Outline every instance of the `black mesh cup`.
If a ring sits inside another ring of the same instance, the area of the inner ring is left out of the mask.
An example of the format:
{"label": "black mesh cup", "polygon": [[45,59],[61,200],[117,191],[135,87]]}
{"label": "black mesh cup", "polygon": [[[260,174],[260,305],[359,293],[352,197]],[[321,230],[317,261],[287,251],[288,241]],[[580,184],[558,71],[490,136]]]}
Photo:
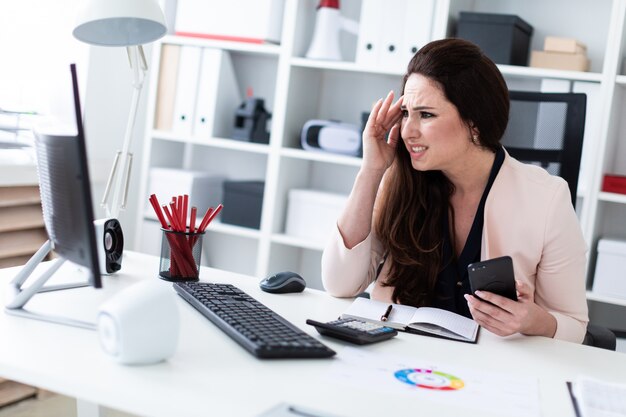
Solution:
{"label": "black mesh cup", "polygon": [[163,233],[160,262],[159,277],[164,280],[177,282],[184,281],[199,281],[199,270],[201,258],[203,232],[178,232],[170,230],[161,229]]}

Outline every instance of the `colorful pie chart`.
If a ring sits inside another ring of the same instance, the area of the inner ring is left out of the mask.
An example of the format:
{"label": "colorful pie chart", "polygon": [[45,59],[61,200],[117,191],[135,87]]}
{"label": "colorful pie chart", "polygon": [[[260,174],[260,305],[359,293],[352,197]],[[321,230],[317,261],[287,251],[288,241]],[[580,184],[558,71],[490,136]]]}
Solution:
{"label": "colorful pie chart", "polygon": [[403,369],[395,372],[395,377],[400,381],[415,387],[434,390],[445,391],[457,390],[462,389],[465,385],[462,379],[455,376],[445,373],[428,369]]}

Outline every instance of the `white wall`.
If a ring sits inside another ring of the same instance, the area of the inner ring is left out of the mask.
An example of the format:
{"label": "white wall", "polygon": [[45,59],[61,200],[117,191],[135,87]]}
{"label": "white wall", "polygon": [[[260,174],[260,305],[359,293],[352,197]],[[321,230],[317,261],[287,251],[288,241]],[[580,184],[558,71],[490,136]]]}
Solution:
{"label": "white wall", "polygon": [[69,64],[73,62],[78,66],[80,87],[83,98],[88,56],[88,47],[74,39],[71,34],[73,27],[74,15],[67,10],[76,10],[80,0],[21,0],[17,1],[3,1],[0,11],[0,107],[13,107],[33,109],[43,114],[52,116],[62,122],[74,125],[71,81],[69,73]]}
{"label": "white wall", "polygon": [[[0,9],[0,107],[32,109],[74,127],[72,92],[68,65],[73,62],[77,64],[88,152],[95,214],[96,218],[104,217],[104,211],[99,205],[108,173],[117,149],[121,149],[127,121],[132,90],[130,69],[124,48],[93,47],[76,40],[72,35],[77,10],[85,0],[4,0]],[[138,203],[136,195],[139,189],[139,175],[147,93],[145,87],[139,106],[134,132],[134,141],[131,150],[135,155],[128,209],[119,216],[124,230],[128,249],[133,247],[135,211]],[[146,48],[148,63],[151,48]]]}

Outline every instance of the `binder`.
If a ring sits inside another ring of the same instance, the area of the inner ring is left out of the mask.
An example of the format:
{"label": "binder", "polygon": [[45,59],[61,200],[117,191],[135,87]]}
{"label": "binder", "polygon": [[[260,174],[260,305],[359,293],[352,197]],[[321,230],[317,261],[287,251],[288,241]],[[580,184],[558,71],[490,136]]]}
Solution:
{"label": "binder", "polygon": [[[379,32],[381,48],[378,58],[378,67],[392,71],[404,72],[408,62],[405,57],[407,55],[402,52],[404,44],[405,23],[407,8],[408,0],[394,0],[393,5],[383,1],[378,2],[385,5],[381,13],[377,16],[379,22]],[[415,23],[409,20],[413,24]]]}
{"label": "binder", "polygon": [[433,39],[432,34],[433,20],[435,8],[435,0],[408,0],[406,4],[406,8],[404,16],[404,26],[403,41],[399,59],[403,62],[405,67],[414,55],[420,48]]}
{"label": "binder", "polygon": [[191,135],[193,132],[193,126],[194,112],[196,101],[196,92],[198,81],[201,53],[201,48],[190,46],[182,46],[180,54],[180,58],[176,86],[176,94],[174,106],[174,116],[172,132],[181,135]]}
{"label": "binder", "polygon": [[161,130],[171,130],[173,126],[174,106],[176,91],[177,76],[180,54],[180,45],[164,44],[161,49],[160,65],[156,103],[154,128]]}
{"label": "binder", "polygon": [[357,48],[356,61],[359,65],[392,71],[403,72],[416,51],[432,39],[433,20],[435,8],[435,0],[395,0],[392,5],[381,0],[363,0],[362,4]]}
{"label": "binder", "polygon": [[363,0],[362,2],[359,26],[359,31],[357,44],[356,63],[361,66],[366,67],[373,68],[378,65],[382,47],[381,39],[383,27],[382,13],[384,9],[385,2],[381,0]]}
{"label": "binder", "polygon": [[203,138],[209,138],[214,136],[229,137],[233,127],[235,111],[241,101],[241,97],[230,54],[221,50],[210,48],[203,48],[197,92],[197,97],[193,131],[194,135]]}

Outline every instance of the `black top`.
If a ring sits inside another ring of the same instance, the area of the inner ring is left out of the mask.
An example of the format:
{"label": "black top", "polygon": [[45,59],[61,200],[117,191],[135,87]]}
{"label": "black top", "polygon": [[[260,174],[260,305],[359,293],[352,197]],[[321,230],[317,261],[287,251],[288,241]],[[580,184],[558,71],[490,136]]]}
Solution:
{"label": "black top", "polygon": [[464,247],[457,260],[454,252],[449,225],[449,220],[447,210],[443,219],[443,231],[444,235],[442,265],[444,265],[438,276],[435,286],[435,298],[432,306],[460,314],[472,318],[464,294],[470,294],[470,288],[467,267],[471,263],[480,261],[482,236],[484,220],[484,208],[486,199],[497,175],[503,163],[505,155],[504,151],[501,147],[496,153],[493,165],[484,191],[478,206],[476,214]]}

